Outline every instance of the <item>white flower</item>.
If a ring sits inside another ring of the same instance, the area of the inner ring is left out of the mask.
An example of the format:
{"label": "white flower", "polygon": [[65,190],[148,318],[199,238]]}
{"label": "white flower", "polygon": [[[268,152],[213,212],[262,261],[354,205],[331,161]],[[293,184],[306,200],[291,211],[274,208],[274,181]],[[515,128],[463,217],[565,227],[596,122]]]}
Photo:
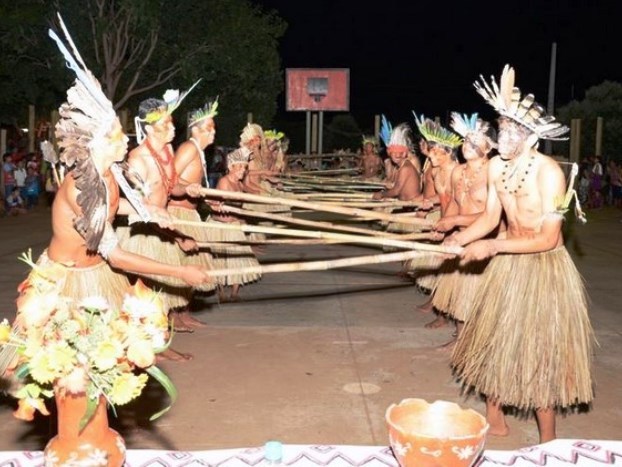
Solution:
{"label": "white flower", "polygon": [[141,299],[134,296],[128,294],[125,297],[123,305],[123,309],[134,319],[140,319],[159,312],[159,308],[155,302],[153,301]]}
{"label": "white flower", "polygon": [[391,444],[397,455],[401,457],[404,457],[411,448],[411,443],[407,443],[403,445],[397,440],[395,440],[391,438]]}
{"label": "white flower", "polygon": [[452,451],[456,454],[459,459],[464,460],[465,460],[471,457],[475,452],[475,448],[472,446],[467,446],[464,448],[460,448],[456,446],[454,446],[453,448],[452,446]]}
{"label": "white flower", "polygon": [[168,89],[165,93],[163,97],[163,100],[168,104],[173,103],[177,101],[179,97],[179,90]]}
{"label": "white flower", "polygon": [[99,310],[101,311],[109,309],[109,303],[104,297],[100,296],[92,296],[85,298],[79,303],[79,307],[84,309],[95,310]]}

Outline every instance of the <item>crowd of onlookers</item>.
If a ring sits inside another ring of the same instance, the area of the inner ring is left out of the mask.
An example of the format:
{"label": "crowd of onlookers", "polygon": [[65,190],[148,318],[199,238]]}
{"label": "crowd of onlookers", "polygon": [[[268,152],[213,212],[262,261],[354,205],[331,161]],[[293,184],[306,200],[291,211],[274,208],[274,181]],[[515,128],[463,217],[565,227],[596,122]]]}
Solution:
{"label": "crowd of onlookers", "polygon": [[43,161],[40,153],[25,153],[15,149],[4,154],[2,161],[0,183],[2,187],[0,194],[0,215],[6,215],[13,216],[27,213],[38,205],[45,190],[48,207],[50,206],[55,192],[57,188],[52,176],[51,172]]}
{"label": "crowd of onlookers", "polygon": [[582,206],[588,209],[595,209],[600,208],[606,205],[622,208],[622,167],[615,159],[609,159],[604,165],[600,156],[592,156],[581,161],[579,172],[579,179],[577,189],[578,196]]}

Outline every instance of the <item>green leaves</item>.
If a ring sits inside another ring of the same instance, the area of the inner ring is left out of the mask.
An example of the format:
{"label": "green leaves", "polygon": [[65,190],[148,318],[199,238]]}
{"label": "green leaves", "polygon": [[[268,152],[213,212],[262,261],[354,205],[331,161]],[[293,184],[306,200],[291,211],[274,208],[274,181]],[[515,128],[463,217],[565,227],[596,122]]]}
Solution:
{"label": "green leaves", "polygon": [[160,411],[150,417],[150,422],[158,418],[168,411],[175,402],[177,398],[178,394],[176,389],[169,377],[164,373],[156,366],[152,366],[146,369],[147,373],[160,383],[164,388],[171,399],[171,403],[167,407]]}

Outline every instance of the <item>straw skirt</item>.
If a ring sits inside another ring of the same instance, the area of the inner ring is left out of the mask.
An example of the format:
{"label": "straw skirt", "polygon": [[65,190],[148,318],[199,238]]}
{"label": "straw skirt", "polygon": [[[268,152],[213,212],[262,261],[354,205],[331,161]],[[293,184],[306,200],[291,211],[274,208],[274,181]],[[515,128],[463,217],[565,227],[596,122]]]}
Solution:
{"label": "straw skirt", "polygon": [[564,408],[580,403],[588,403],[594,398],[590,366],[594,339],[588,315],[586,296],[582,279],[565,248],[560,247],[549,252],[513,255],[498,255],[489,262],[474,300],[472,313],[467,320],[452,354],[452,366],[463,384],[504,405],[514,406],[521,410],[545,408]]}
{"label": "straw skirt", "polygon": [[[250,246],[242,244],[232,244],[238,242],[245,242],[247,238],[243,231],[213,228],[208,230],[208,242],[214,242],[210,248],[214,256],[213,269],[236,269],[260,266]],[[238,274],[234,273],[230,275],[217,277],[216,282],[222,286],[244,284],[256,281],[262,276],[258,273],[244,273]],[[222,242],[231,242],[229,243],[220,243]],[[214,219],[212,222],[217,223]]]}
{"label": "straw skirt", "polygon": [[[183,252],[181,256],[182,265],[195,265],[209,270],[213,269],[213,265],[214,259],[210,252],[203,246],[198,252],[190,253]],[[184,225],[179,225],[174,228],[182,233],[194,239],[195,241],[203,243],[208,241],[209,236],[207,227]],[[170,214],[177,219],[185,221],[201,222],[200,214],[195,210],[179,206],[173,206],[169,205],[167,209]],[[214,290],[216,286],[216,282],[211,282],[192,287],[196,291],[210,291]]]}
{"label": "straw skirt", "polygon": [[[147,224],[139,223],[126,227],[118,227],[116,230],[120,246],[127,251],[152,259],[159,262],[175,266],[181,266],[184,253],[172,239],[160,236],[158,232]],[[179,278],[159,275],[139,274],[143,281],[147,286],[159,292],[168,310],[187,306],[189,302],[189,293],[188,285]]]}
{"label": "straw skirt", "polygon": [[455,258],[445,262],[441,268],[432,303],[435,308],[440,311],[447,314],[458,321],[466,321],[473,306],[473,301],[481,283],[481,280],[488,261],[475,262],[471,262],[464,265],[459,264],[460,258]]}

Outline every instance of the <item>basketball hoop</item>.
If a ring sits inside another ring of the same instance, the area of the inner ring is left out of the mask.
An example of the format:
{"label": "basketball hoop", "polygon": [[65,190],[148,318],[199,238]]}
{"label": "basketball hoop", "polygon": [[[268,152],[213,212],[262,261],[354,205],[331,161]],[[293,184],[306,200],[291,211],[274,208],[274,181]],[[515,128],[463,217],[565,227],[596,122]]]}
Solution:
{"label": "basketball hoop", "polygon": [[324,77],[320,78],[316,77],[311,77],[307,79],[307,94],[316,102],[320,102],[328,93],[328,78]]}

